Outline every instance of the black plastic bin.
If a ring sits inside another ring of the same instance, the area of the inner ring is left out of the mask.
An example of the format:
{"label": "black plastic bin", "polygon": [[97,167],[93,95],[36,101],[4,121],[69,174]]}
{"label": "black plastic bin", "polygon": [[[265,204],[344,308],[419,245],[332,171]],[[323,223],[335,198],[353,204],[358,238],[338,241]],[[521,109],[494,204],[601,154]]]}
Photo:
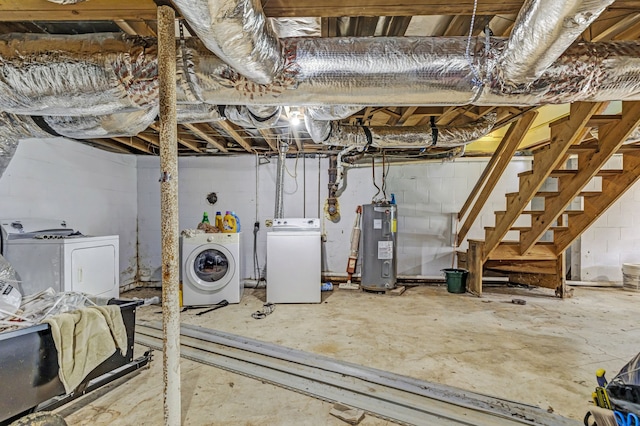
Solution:
{"label": "black plastic bin", "polygon": [[[40,324],[31,327],[0,333],[0,383],[4,384],[0,388],[0,425],[5,425],[22,416],[31,412],[40,404],[52,398],[65,395],[65,389],[58,376],[58,357],[49,324]],[[135,310],[143,301],[128,301],[113,299],[108,303],[120,305],[124,323],[127,333],[127,354],[123,357],[119,350],[89,373],[79,388],[83,388],[83,392],[73,391],[82,394],[89,381],[133,361],[133,354],[135,323]]]}

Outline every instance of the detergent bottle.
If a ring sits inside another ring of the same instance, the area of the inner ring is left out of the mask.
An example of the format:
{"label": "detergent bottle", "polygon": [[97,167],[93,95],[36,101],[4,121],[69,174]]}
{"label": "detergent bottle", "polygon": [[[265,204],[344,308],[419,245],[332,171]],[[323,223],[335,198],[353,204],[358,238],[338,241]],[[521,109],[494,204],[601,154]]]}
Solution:
{"label": "detergent bottle", "polygon": [[237,231],[235,232],[241,232],[241,225],[240,218],[236,215],[234,211],[231,211],[231,215],[235,218],[236,222]]}
{"label": "detergent bottle", "polygon": [[223,231],[223,217],[220,211],[217,211],[215,217],[215,226],[219,231]]}
{"label": "detergent bottle", "polygon": [[200,222],[208,224],[210,223],[208,216],[208,213],[206,212],[204,212],[203,214],[202,221]]}
{"label": "detergent bottle", "polygon": [[235,218],[231,213],[230,211],[226,211],[226,213],[223,219],[223,228],[222,232],[225,233],[233,233],[237,232],[237,227]]}

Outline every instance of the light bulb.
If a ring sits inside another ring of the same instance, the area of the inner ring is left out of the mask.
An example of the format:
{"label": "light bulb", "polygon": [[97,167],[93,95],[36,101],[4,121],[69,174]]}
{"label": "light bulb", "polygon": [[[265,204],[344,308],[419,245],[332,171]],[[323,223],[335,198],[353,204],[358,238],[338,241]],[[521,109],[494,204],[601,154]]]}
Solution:
{"label": "light bulb", "polygon": [[294,126],[298,126],[299,125],[301,121],[298,115],[296,114],[297,115],[293,115],[290,120],[290,124]]}

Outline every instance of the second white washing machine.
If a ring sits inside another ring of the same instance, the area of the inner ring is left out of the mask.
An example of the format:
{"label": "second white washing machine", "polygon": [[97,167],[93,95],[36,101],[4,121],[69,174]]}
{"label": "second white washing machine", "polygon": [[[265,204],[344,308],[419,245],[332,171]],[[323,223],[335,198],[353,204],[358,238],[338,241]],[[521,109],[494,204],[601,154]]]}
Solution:
{"label": "second white washing machine", "polygon": [[186,235],[182,237],[182,278],[183,306],[196,306],[217,304],[224,300],[230,303],[240,303],[244,288],[241,278],[240,247],[240,233],[199,233],[191,236]]}

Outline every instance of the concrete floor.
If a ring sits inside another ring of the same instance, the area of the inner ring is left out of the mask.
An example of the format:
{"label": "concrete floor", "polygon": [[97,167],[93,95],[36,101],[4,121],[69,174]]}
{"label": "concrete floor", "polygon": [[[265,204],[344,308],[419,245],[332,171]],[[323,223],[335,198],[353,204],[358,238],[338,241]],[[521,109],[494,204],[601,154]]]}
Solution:
{"label": "concrete floor", "polygon": [[[262,320],[254,320],[250,314],[262,307],[265,290],[247,290],[241,302],[199,317],[192,310],[181,314],[183,322],[213,328],[410,376],[536,405],[581,421],[586,412],[595,383],[595,369],[606,368],[610,379],[640,348],[640,326],[638,322],[640,294],[618,289],[576,288],[573,299],[555,299],[550,290],[497,287],[487,289],[483,298],[448,293],[443,286],[411,287],[400,297],[341,290],[323,294],[323,303],[318,305],[278,305],[274,313]],[[329,414],[331,404],[211,367],[182,360],[182,416],[184,425],[345,425]],[[163,425],[162,352],[157,352],[151,367],[120,386],[92,394],[59,410],[70,425]],[[138,319],[161,320],[158,305],[138,309]],[[155,290],[139,289],[126,293],[122,297],[149,297]],[[391,423],[367,415],[361,425],[387,425]],[[527,300],[526,306],[510,303],[514,297]]]}

